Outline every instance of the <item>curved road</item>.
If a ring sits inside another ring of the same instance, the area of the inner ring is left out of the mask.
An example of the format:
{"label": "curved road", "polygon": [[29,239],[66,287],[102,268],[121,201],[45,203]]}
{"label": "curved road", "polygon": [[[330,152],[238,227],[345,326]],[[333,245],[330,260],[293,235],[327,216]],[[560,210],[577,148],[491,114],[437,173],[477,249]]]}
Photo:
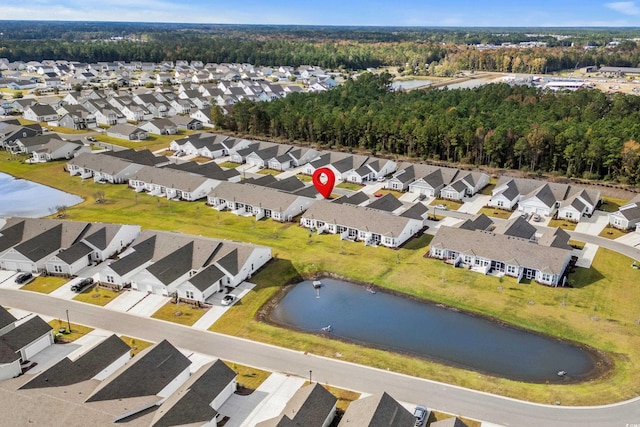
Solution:
{"label": "curved road", "polygon": [[178,347],[271,371],[289,373],[306,378],[312,370],[313,380],[344,388],[372,393],[386,391],[401,401],[425,403],[440,410],[507,426],[528,426],[563,427],[570,426],[627,427],[640,425],[640,398],[612,405],[581,408],[534,404],[381,370],[250,341],[230,336],[197,330],[168,322],[117,312],[83,303],[55,298],[47,295],[10,289],[0,289],[0,301],[3,305],[64,319],[68,309],[70,318],[75,322],[151,341],[157,342],[165,338]]}

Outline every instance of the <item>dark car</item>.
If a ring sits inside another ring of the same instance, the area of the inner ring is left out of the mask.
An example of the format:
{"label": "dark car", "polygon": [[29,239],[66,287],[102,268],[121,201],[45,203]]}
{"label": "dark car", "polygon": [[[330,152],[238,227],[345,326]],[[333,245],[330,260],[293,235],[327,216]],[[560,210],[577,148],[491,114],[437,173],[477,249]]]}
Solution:
{"label": "dark car", "polygon": [[71,290],[74,292],[80,293],[88,287],[92,285],[93,285],[94,281],[93,278],[86,278],[71,286]]}
{"label": "dark car", "polygon": [[29,272],[25,272],[20,274],[15,278],[15,283],[18,284],[24,284],[32,280],[33,278],[33,274]]}

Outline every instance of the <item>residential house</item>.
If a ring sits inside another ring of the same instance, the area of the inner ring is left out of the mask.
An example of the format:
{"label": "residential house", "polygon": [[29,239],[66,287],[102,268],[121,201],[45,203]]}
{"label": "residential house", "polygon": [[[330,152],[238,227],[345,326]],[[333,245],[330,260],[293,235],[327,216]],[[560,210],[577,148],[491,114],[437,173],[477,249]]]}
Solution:
{"label": "residential house", "polygon": [[143,166],[129,178],[129,186],[138,192],[145,191],[152,195],[173,199],[189,201],[194,201],[207,197],[211,190],[221,183],[220,181],[208,178],[198,174],[169,168],[160,168],[147,166]]}
{"label": "residential house", "polygon": [[428,197],[439,197],[443,188],[449,184],[452,183],[459,171],[458,169],[439,167],[432,167],[433,168],[428,174],[416,178],[413,182],[409,184],[409,192],[424,195]]}
{"label": "residential house", "polygon": [[235,169],[222,169],[216,162],[210,162],[202,164],[196,162],[190,161],[189,162],[179,163],[170,163],[166,165],[167,168],[184,171],[202,176],[211,179],[220,181],[239,182],[241,181],[240,173]]}
{"label": "residential house", "polygon": [[[20,387],[20,390],[41,389],[52,387],[65,387],[85,381],[95,380],[100,381],[106,378],[126,364],[131,358],[131,348],[117,335],[113,334],[94,346],[74,360],[66,357],[43,371]],[[62,371],[66,375],[59,375]]]}
{"label": "residential house", "polygon": [[277,417],[257,423],[255,427],[275,427],[288,425],[293,426],[318,427],[328,427],[334,419],[336,411],[337,399],[321,385],[317,383],[313,383],[299,388],[291,399],[286,403],[285,407]]}
{"label": "residential house", "polygon": [[111,108],[102,108],[104,109],[99,109],[94,112],[95,119],[97,125],[108,126],[114,126],[118,124],[126,123],[127,121],[126,117],[119,111],[115,109]]}
{"label": "residential house", "polygon": [[179,115],[169,118],[177,127],[180,130],[197,130],[201,129],[203,125],[201,121],[194,119],[190,117],[178,116]]}
{"label": "residential house", "polygon": [[50,139],[49,141],[33,152],[32,162],[34,163],[65,159],[70,159],[77,155],[84,153],[91,153],[91,148],[78,141],[67,141],[56,139]]}
{"label": "residential house", "polygon": [[[529,233],[524,225],[529,225],[525,220],[505,226],[503,230],[497,227],[494,231],[444,226],[440,227],[431,243],[429,255],[435,258],[446,260],[456,267],[466,267],[485,274],[492,273],[515,277],[519,281],[523,279],[531,279],[543,284],[553,286],[564,285],[566,271],[571,259],[572,251],[568,244],[569,234],[559,229],[549,231],[537,240],[527,237]],[[511,231],[506,234],[501,234],[505,229]]]}
{"label": "residential house", "polygon": [[127,182],[131,176],[145,166],[127,160],[118,158],[112,155],[102,154],[84,153],[79,155],[67,163],[67,169],[71,176],[79,176],[83,179],[87,179],[93,177],[94,181],[114,184],[118,184]]}
{"label": "residential house", "polygon": [[340,421],[337,427],[375,427],[379,426],[398,427],[414,427],[416,420],[412,413],[407,410],[397,401],[384,391],[383,393],[375,394],[352,401],[347,408]]}
{"label": "residential house", "polygon": [[268,168],[270,169],[283,171],[293,167],[301,166],[311,161],[317,157],[319,153],[315,150],[310,148],[299,148],[295,147],[288,151],[283,155],[270,159],[268,162]]}
{"label": "residential house", "polygon": [[383,196],[378,198],[377,198],[366,206],[371,209],[376,209],[391,213],[398,213],[404,210],[404,207],[403,203],[391,194],[387,194]]}
{"label": "residential house", "polygon": [[283,155],[292,150],[292,146],[288,145],[264,142],[260,142],[258,146],[254,148],[251,152],[245,155],[244,159],[247,164],[261,168],[266,168],[270,159],[277,158],[281,158]]}
{"label": "residential house", "polygon": [[125,149],[127,150],[111,151],[106,151],[101,153],[101,154],[121,159],[141,165],[161,167],[170,163],[169,159],[165,156],[158,156],[156,155],[148,149],[139,150],[131,149]]}
{"label": "residential house", "polygon": [[130,104],[123,106],[121,110],[120,110],[124,115],[128,121],[136,122],[143,121],[147,121],[153,119],[153,114],[144,106],[131,103]]}
{"label": "residential house", "polygon": [[326,167],[332,170],[337,180],[344,180],[347,175],[354,170],[356,170],[363,166],[368,159],[368,156],[354,155],[346,153],[334,152],[324,152],[317,158],[305,165],[303,172],[306,174],[311,175],[319,168]]}
{"label": "residential house", "polygon": [[590,217],[598,206],[600,199],[600,191],[596,189],[587,189],[574,187],[572,185],[569,196],[560,203],[557,212],[558,218],[567,220],[577,222],[584,216]]}
{"label": "residential house", "polygon": [[200,109],[192,110],[189,116],[193,119],[197,119],[198,120],[206,127],[213,127],[213,121],[212,123],[211,113],[210,109],[206,108],[208,109]]}
{"label": "residential house", "polygon": [[0,122],[0,148],[6,148],[16,140],[22,138],[26,138],[43,134],[42,128],[39,124],[35,124],[23,126],[23,125],[4,122]]}
{"label": "residential house", "polygon": [[0,379],[9,379],[22,374],[21,364],[31,360],[32,357],[53,344],[53,340],[52,327],[41,318],[34,315],[25,320],[19,321],[15,320],[14,327],[0,335]]}
{"label": "residential house", "polygon": [[630,230],[637,229],[640,222],[640,194],[631,200],[626,204],[622,206],[616,212],[608,213],[609,224],[616,228],[624,230]]}
{"label": "residential house", "polygon": [[45,122],[54,121],[58,119],[58,115],[51,105],[35,104],[26,107],[22,116],[26,119],[38,122]]}
{"label": "residential house", "polygon": [[107,136],[115,138],[123,139],[128,140],[146,140],[149,136],[149,132],[141,128],[127,123],[124,123],[113,126],[107,130]]}
{"label": "residential house", "polygon": [[31,136],[24,138],[17,138],[12,141],[5,143],[5,148],[12,153],[19,153],[30,154],[42,148],[46,145],[54,141],[62,141],[58,134],[50,133],[51,134]]}
{"label": "residential house", "polygon": [[151,121],[141,124],[140,128],[152,134],[163,135],[172,135],[176,134],[178,130],[176,125],[168,119],[155,119]]}
{"label": "residential house", "polygon": [[[218,411],[224,402],[235,392],[237,387],[236,380],[237,374],[223,362],[219,359],[203,366],[160,405],[156,411],[151,425],[152,427],[200,424],[206,424],[223,417]],[[218,423],[214,421],[213,426]]]}
{"label": "residential house", "polygon": [[366,163],[357,169],[354,169],[346,173],[344,177],[345,181],[362,184],[366,181],[375,180],[379,178],[382,178],[396,171],[397,165],[396,163],[390,160],[373,158],[369,158]]}
{"label": "residential house", "polygon": [[[14,378],[22,374],[21,361],[21,356],[9,346],[7,346],[4,342],[0,341],[0,381]],[[14,329],[17,319],[2,306],[0,306],[0,336],[1,336]]]}
{"label": "residential house", "polygon": [[65,106],[58,110],[60,117],[57,121],[57,126],[78,130],[95,128],[97,124],[95,115],[81,105],[75,105],[71,106]]}
{"label": "residential house", "polygon": [[444,199],[462,201],[465,196],[473,196],[487,186],[489,181],[489,177],[486,173],[460,171],[455,177],[454,181],[442,188],[440,192],[440,197]]}
{"label": "residential house", "polygon": [[264,218],[271,218],[277,221],[290,221],[308,209],[315,200],[309,197],[300,196],[253,184],[239,184],[227,182],[222,182],[207,195],[207,204],[218,210],[228,210],[237,215],[253,215],[258,220]]}
{"label": "residential house", "polygon": [[77,275],[79,271],[93,264],[104,261],[123,250],[134,241],[140,232],[140,226],[98,223],[92,223],[84,233],[84,237],[70,246],[62,250],[46,261],[45,266],[47,273],[54,275]]}
{"label": "residential house", "polygon": [[422,221],[411,218],[395,216],[379,210],[366,207],[332,203],[324,200],[320,200],[314,203],[302,216],[300,222],[303,227],[317,230],[318,234],[326,232],[340,235],[341,239],[356,241],[357,240],[363,241],[366,245],[379,245],[394,248],[400,246],[423,228]]}

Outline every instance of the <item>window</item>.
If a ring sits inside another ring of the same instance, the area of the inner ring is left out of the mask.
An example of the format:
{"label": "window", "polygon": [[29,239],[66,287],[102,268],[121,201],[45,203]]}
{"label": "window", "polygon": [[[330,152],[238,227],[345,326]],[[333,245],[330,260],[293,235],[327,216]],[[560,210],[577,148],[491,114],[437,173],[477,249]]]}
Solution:
{"label": "window", "polygon": [[58,265],[54,265],[54,272],[58,273],[62,273],[63,272],[62,270],[62,266]]}
{"label": "window", "polygon": [[186,291],[185,294],[187,299],[194,299],[194,292],[192,291]]}
{"label": "window", "polygon": [[507,268],[507,274],[517,274],[517,267],[512,265],[508,265]]}
{"label": "window", "polygon": [[502,200],[498,200],[497,202],[497,206],[500,207],[504,207],[504,202]]}
{"label": "window", "polygon": [[115,283],[114,276],[111,275],[107,275],[106,277],[106,281],[110,283]]}
{"label": "window", "polygon": [[552,281],[552,275],[548,273],[542,273],[541,276],[541,281],[549,283]]}
{"label": "window", "polygon": [[465,255],[464,258],[464,262],[467,264],[471,264],[472,262],[472,257],[469,255]]}
{"label": "window", "polygon": [[568,210],[565,214],[565,216],[568,220],[569,219],[573,218],[573,212],[569,211]]}

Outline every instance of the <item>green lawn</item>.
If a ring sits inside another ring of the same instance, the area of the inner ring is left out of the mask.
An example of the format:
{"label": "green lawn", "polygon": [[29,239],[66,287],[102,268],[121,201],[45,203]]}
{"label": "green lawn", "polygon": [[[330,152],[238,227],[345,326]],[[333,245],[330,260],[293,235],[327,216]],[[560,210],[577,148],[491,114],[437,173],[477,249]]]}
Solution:
{"label": "green lawn", "polygon": [[139,150],[143,149],[147,149],[154,151],[164,148],[168,148],[169,144],[174,140],[183,138],[194,133],[194,131],[180,131],[174,135],[160,135],[150,134],[146,140],[134,141],[110,137],[103,133],[96,134],[95,138],[99,141],[106,143]]}
{"label": "green lawn", "polygon": [[241,386],[248,389],[255,390],[270,376],[270,372],[247,366],[234,363],[232,362],[222,361],[231,369],[238,374],[236,381]]}
{"label": "green lawn", "polygon": [[[63,333],[60,338],[66,341],[72,342],[80,338],[94,330],[94,328],[88,327],[83,325],[79,325],[72,322],[70,323],[71,329],[71,333]],[[48,322],[48,324],[53,327],[53,333],[56,334],[63,327],[67,332],[68,328],[68,324],[66,319],[54,319]],[[71,312],[71,317],[73,314]]]}
{"label": "green lawn", "polygon": [[176,304],[172,302],[168,302],[150,317],[188,326],[192,325],[206,313],[206,309],[194,307],[190,305],[183,303]]}
{"label": "green lawn", "polygon": [[492,194],[492,192],[495,188],[497,181],[498,180],[490,179],[489,182],[490,183],[481,190],[480,194],[484,195],[488,195],[491,196]]}
{"label": "green lawn", "polygon": [[265,168],[257,170],[257,173],[263,175],[278,175],[283,172],[282,171]]}
{"label": "green lawn", "polygon": [[359,191],[363,189],[364,185],[359,184],[350,182],[341,182],[334,187],[344,189],[355,191]]}
{"label": "green lawn", "polygon": [[631,231],[625,230],[621,230],[616,228],[609,225],[607,225],[599,234],[600,237],[604,237],[613,240],[628,234]]}
{"label": "green lawn", "polygon": [[550,227],[554,228],[559,227],[563,229],[572,231],[576,229],[577,223],[571,221],[560,219],[551,219],[549,222],[548,227]]}
{"label": "green lawn", "polygon": [[492,217],[504,219],[509,219],[513,212],[492,207],[489,207],[485,206],[478,211],[478,214],[484,214],[490,217]]}
{"label": "green lawn", "polygon": [[441,204],[446,206],[448,210],[456,211],[461,207],[463,203],[461,202],[452,200],[436,198],[430,204],[430,206],[440,205]]}
{"label": "green lawn", "polygon": [[94,286],[80,293],[72,299],[74,300],[96,305],[104,306],[120,295],[120,293],[111,290],[98,287]]}
{"label": "green lawn", "polygon": [[618,211],[619,207],[620,207],[628,203],[630,201],[627,199],[617,198],[604,196],[600,198],[602,198],[603,202],[598,209],[605,212],[614,212]]}
{"label": "green lawn", "polygon": [[384,195],[389,194],[393,195],[396,198],[400,198],[404,193],[399,191],[387,189],[384,188],[377,191],[376,190],[376,194],[380,194]]}
{"label": "green lawn", "polygon": [[134,356],[145,349],[152,345],[154,343],[135,338],[123,335],[119,337],[131,348],[130,355]]}
{"label": "green lawn", "polygon": [[[136,193],[123,185],[102,185],[72,177],[62,171],[63,162],[34,165],[3,161],[0,155],[0,171],[46,184],[85,197],[84,203],[67,209],[68,219],[140,224],[146,229],[168,230],[271,246],[275,259],[251,279],[258,285],[212,326],[215,331],[329,357],[340,353],[343,360],[508,396],[550,404],[585,405],[619,401],[640,395],[640,328],[637,324],[640,289],[637,285],[639,272],[630,267],[633,260],[602,248],[598,252],[590,269],[578,269],[568,277],[574,288],[550,288],[535,284],[518,284],[511,278],[499,279],[452,267],[440,261],[424,257],[430,238],[422,237],[398,250],[366,247],[362,244],[342,241],[335,235],[314,235],[309,239],[307,230],[295,224],[282,224],[272,221],[259,221],[213,210],[202,203],[175,202]],[[616,366],[607,376],[583,383],[558,385],[526,384],[441,365],[430,361],[347,343],[317,335],[289,331],[262,321],[261,307],[281,290],[282,285],[324,271],[362,282],[370,283],[418,298],[497,318],[514,325],[587,344],[607,353]],[[164,313],[169,320],[187,324],[195,323],[195,314],[175,316],[178,306],[171,304]],[[105,192],[107,203],[95,204],[93,195],[98,189]]]}
{"label": "green lawn", "polygon": [[304,174],[297,174],[296,176],[300,181],[305,182],[312,182],[312,176]]}
{"label": "green lawn", "polygon": [[58,132],[64,134],[83,134],[93,131],[89,129],[79,130],[64,127],[60,127],[50,126],[45,126],[48,128],[53,132]]}
{"label": "green lawn", "polygon": [[31,282],[21,287],[20,289],[43,293],[48,294],[59,288],[67,283],[69,279],[60,277],[52,276],[38,276]]}
{"label": "green lawn", "polygon": [[241,164],[227,161],[228,162],[223,162],[219,164],[220,167],[230,169],[234,169],[240,166],[241,166]]}

